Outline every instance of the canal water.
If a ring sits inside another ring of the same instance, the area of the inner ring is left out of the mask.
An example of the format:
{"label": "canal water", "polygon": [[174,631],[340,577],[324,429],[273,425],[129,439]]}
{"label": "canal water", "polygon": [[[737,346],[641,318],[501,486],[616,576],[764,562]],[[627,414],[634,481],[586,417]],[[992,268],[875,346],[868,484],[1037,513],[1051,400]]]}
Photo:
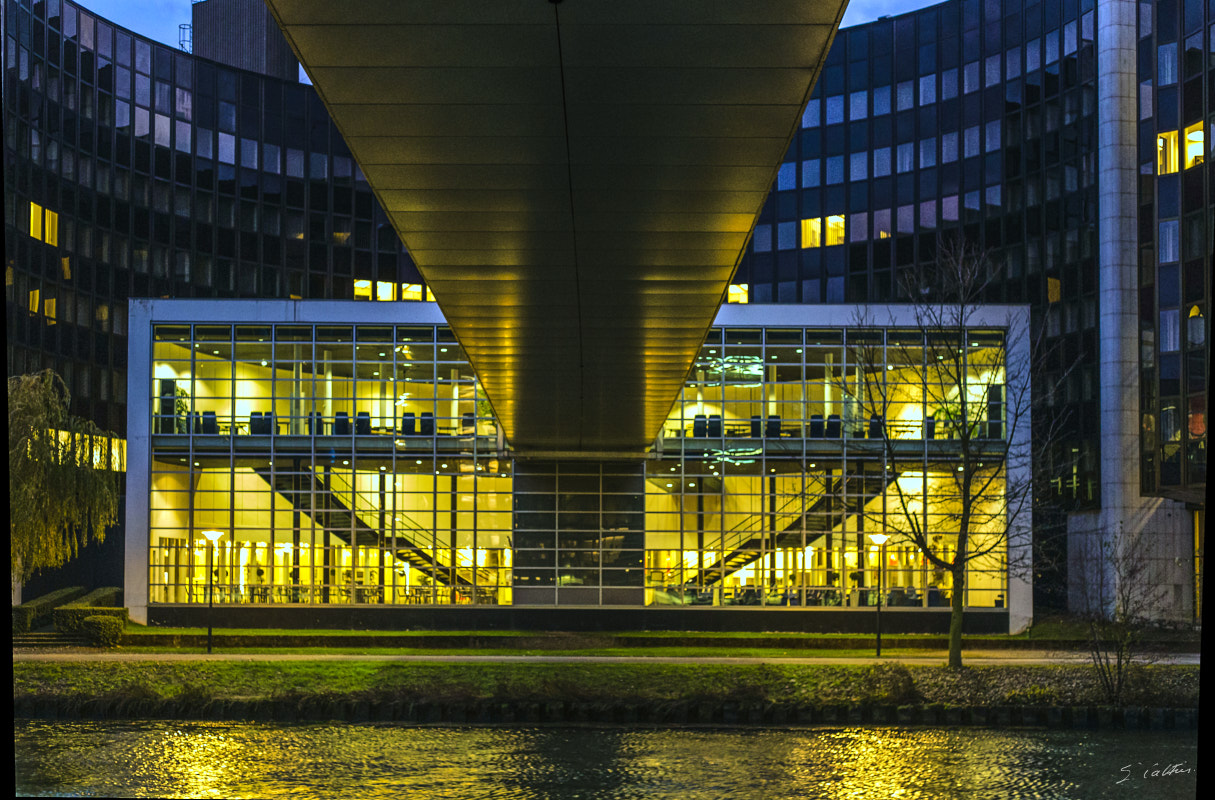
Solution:
{"label": "canal water", "polygon": [[851,800],[903,798],[1068,798],[1149,797],[1163,800],[1195,797],[1197,734],[1192,732],[1054,731],[1031,729],[856,727],[742,730],[518,727],[514,728],[410,727],[388,724],[278,724],[211,722],[56,722],[20,720],[15,721],[16,788],[19,795],[53,796],[280,798],[284,797],[369,798],[481,798],[565,800],[600,798],[764,798],[847,798]]}

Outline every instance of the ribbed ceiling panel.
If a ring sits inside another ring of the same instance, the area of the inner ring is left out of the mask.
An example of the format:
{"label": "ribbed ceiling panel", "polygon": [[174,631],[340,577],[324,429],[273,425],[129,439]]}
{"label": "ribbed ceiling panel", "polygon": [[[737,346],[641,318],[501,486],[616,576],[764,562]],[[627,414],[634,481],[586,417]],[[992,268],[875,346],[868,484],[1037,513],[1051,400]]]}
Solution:
{"label": "ribbed ceiling panel", "polygon": [[448,0],[335,3],[330,0],[267,0],[274,14],[466,351],[515,450],[640,452],[654,439],[672,405],[729,283],[843,13],[843,2],[700,0]]}

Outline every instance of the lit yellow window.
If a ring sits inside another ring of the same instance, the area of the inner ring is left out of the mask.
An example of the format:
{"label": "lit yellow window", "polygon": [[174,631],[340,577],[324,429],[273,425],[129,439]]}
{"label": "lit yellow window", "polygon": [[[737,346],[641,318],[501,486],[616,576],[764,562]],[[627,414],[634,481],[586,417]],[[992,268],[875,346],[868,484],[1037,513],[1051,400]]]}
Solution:
{"label": "lit yellow window", "polygon": [[801,244],[802,248],[820,247],[822,243],[821,239],[822,227],[821,218],[810,218],[801,220]]}
{"label": "lit yellow window", "polygon": [[29,230],[31,237],[42,240],[42,207],[35,203],[30,202],[30,226]]}
{"label": "lit yellow window", "polygon": [[353,286],[354,300],[371,300],[371,280],[355,280]]}
{"label": "lit yellow window", "polygon": [[381,281],[376,283],[376,299],[379,301],[393,301],[395,298],[395,284],[390,282],[383,282]]}
{"label": "lit yellow window", "polygon": [[348,244],[350,237],[350,232],[334,231],[333,234],[333,239],[335,244]]}
{"label": "lit yellow window", "polygon": [[1048,301],[1052,303],[1057,302],[1061,299],[1061,283],[1060,279],[1047,277]]}
{"label": "lit yellow window", "polygon": [[107,322],[109,319],[109,306],[106,304],[98,304],[95,309],[95,320],[98,322]]}
{"label": "lit yellow window", "polygon": [[28,311],[35,314],[39,313],[41,300],[40,297],[40,290],[35,289],[28,292]]}
{"label": "lit yellow window", "polygon": [[56,324],[56,316],[57,304],[55,298],[47,298],[44,302],[44,314],[49,324]]}
{"label": "lit yellow window", "polygon": [[43,236],[43,240],[47,243],[53,246],[57,246],[58,214],[54,212],[46,209]]}
{"label": "lit yellow window", "polygon": [[71,270],[70,258],[65,256],[61,258],[61,270],[64,280],[71,280],[72,275]]}
{"label": "lit yellow window", "polygon": [[1202,123],[1198,122],[1185,129],[1185,146],[1184,164],[1186,169],[1204,162],[1204,133]]}
{"label": "lit yellow window", "polygon": [[422,284],[401,284],[401,299],[405,301],[420,301],[423,299]]}
{"label": "lit yellow window", "polygon": [[429,287],[426,287],[426,300],[429,302],[436,302],[435,297]]}
{"label": "lit yellow window", "polygon": [[835,215],[826,217],[825,246],[839,245],[845,243],[845,220],[843,215]]}
{"label": "lit yellow window", "polygon": [[727,303],[746,304],[749,302],[749,284],[733,284],[728,287]]}
{"label": "lit yellow window", "polygon": [[1158,174],[1163,175],[1178,172],[1178,131],[1173,131],[1157,133]]}

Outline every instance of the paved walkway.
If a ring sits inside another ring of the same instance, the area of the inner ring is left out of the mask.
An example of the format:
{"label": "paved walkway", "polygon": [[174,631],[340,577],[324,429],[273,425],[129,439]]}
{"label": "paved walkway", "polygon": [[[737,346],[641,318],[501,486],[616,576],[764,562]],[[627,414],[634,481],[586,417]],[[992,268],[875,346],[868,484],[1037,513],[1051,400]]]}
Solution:
{"label": "paved walkway", "polygon": [[[633,656],[507,655],[311,654],[239,653],[127,653],[114,651],[78,650],[74,651],[13,651],[13,662],[79,662],[83,661],[134,662],[265,661],[351,661],[449,663],[493,663],[620,664],[634,663],[655,664],[712,664],[861,665],[896,662],[908,665],[945,665],[948,655],[904,657],[896,654],[882,657],[732,657],[710,656],[701,657]],[[1039,651],[975,651],[964,651],[963,660],[967,666],[1087,664],[1090,659],[1086,653],[1062,654]],[[1171,654],[1156,661],[1162,664],[1199,665],[1201,655],[1195,654]]]}

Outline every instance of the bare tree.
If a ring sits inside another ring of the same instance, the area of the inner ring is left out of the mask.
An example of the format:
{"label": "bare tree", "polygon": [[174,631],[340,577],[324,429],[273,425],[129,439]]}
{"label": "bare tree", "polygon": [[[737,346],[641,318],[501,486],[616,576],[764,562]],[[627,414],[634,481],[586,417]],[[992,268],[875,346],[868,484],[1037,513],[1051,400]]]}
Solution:
{"label": "bare tree", "polygon": [[1155,660],[1155,654],[1145,645],[1156,611],[1164,603],[1166,587],[1152,576],[1151,549],[1142,533],[1135,536],[1125,536],[1120,522],[1116,536],[1097,531],[1080,540],[1071,574],[1081,605],[1079,613],[1085,624],[1090,658],[1108,702],[1120,706],[1126,698],[1131,681],[1140,665]]}
{"label": "bare tree", "polygon": [[[849,350],[849,360],[855,371],[838,376],[843,394],[855,405],[853,426],[868,426],[868,438],[880,440],[888,471],[885,506],[867,513],[866,528],[884,529],[893,542],[914,545],[935,572],[951,576],[949,666],[962,666],[961,648],[968,570],[982,569],[1017,577],[1030,575],[1032,555],[1029,519],[1034,501],[1033,466],[1036,452],[1058,438],[1059,419],[1030,435],[1031,371],[1045,349],[1043,331],[1033,336],[1028,319],[997,331],[984,323],[984,304],[997,271],[985,254],[961,242],[941,242],[936,260],[906,272],[901,290],[910,301],[911,328],[891,329],[886,346],[861,342]],[[872,315],[864,312],[857,324],[874,325]]]}

